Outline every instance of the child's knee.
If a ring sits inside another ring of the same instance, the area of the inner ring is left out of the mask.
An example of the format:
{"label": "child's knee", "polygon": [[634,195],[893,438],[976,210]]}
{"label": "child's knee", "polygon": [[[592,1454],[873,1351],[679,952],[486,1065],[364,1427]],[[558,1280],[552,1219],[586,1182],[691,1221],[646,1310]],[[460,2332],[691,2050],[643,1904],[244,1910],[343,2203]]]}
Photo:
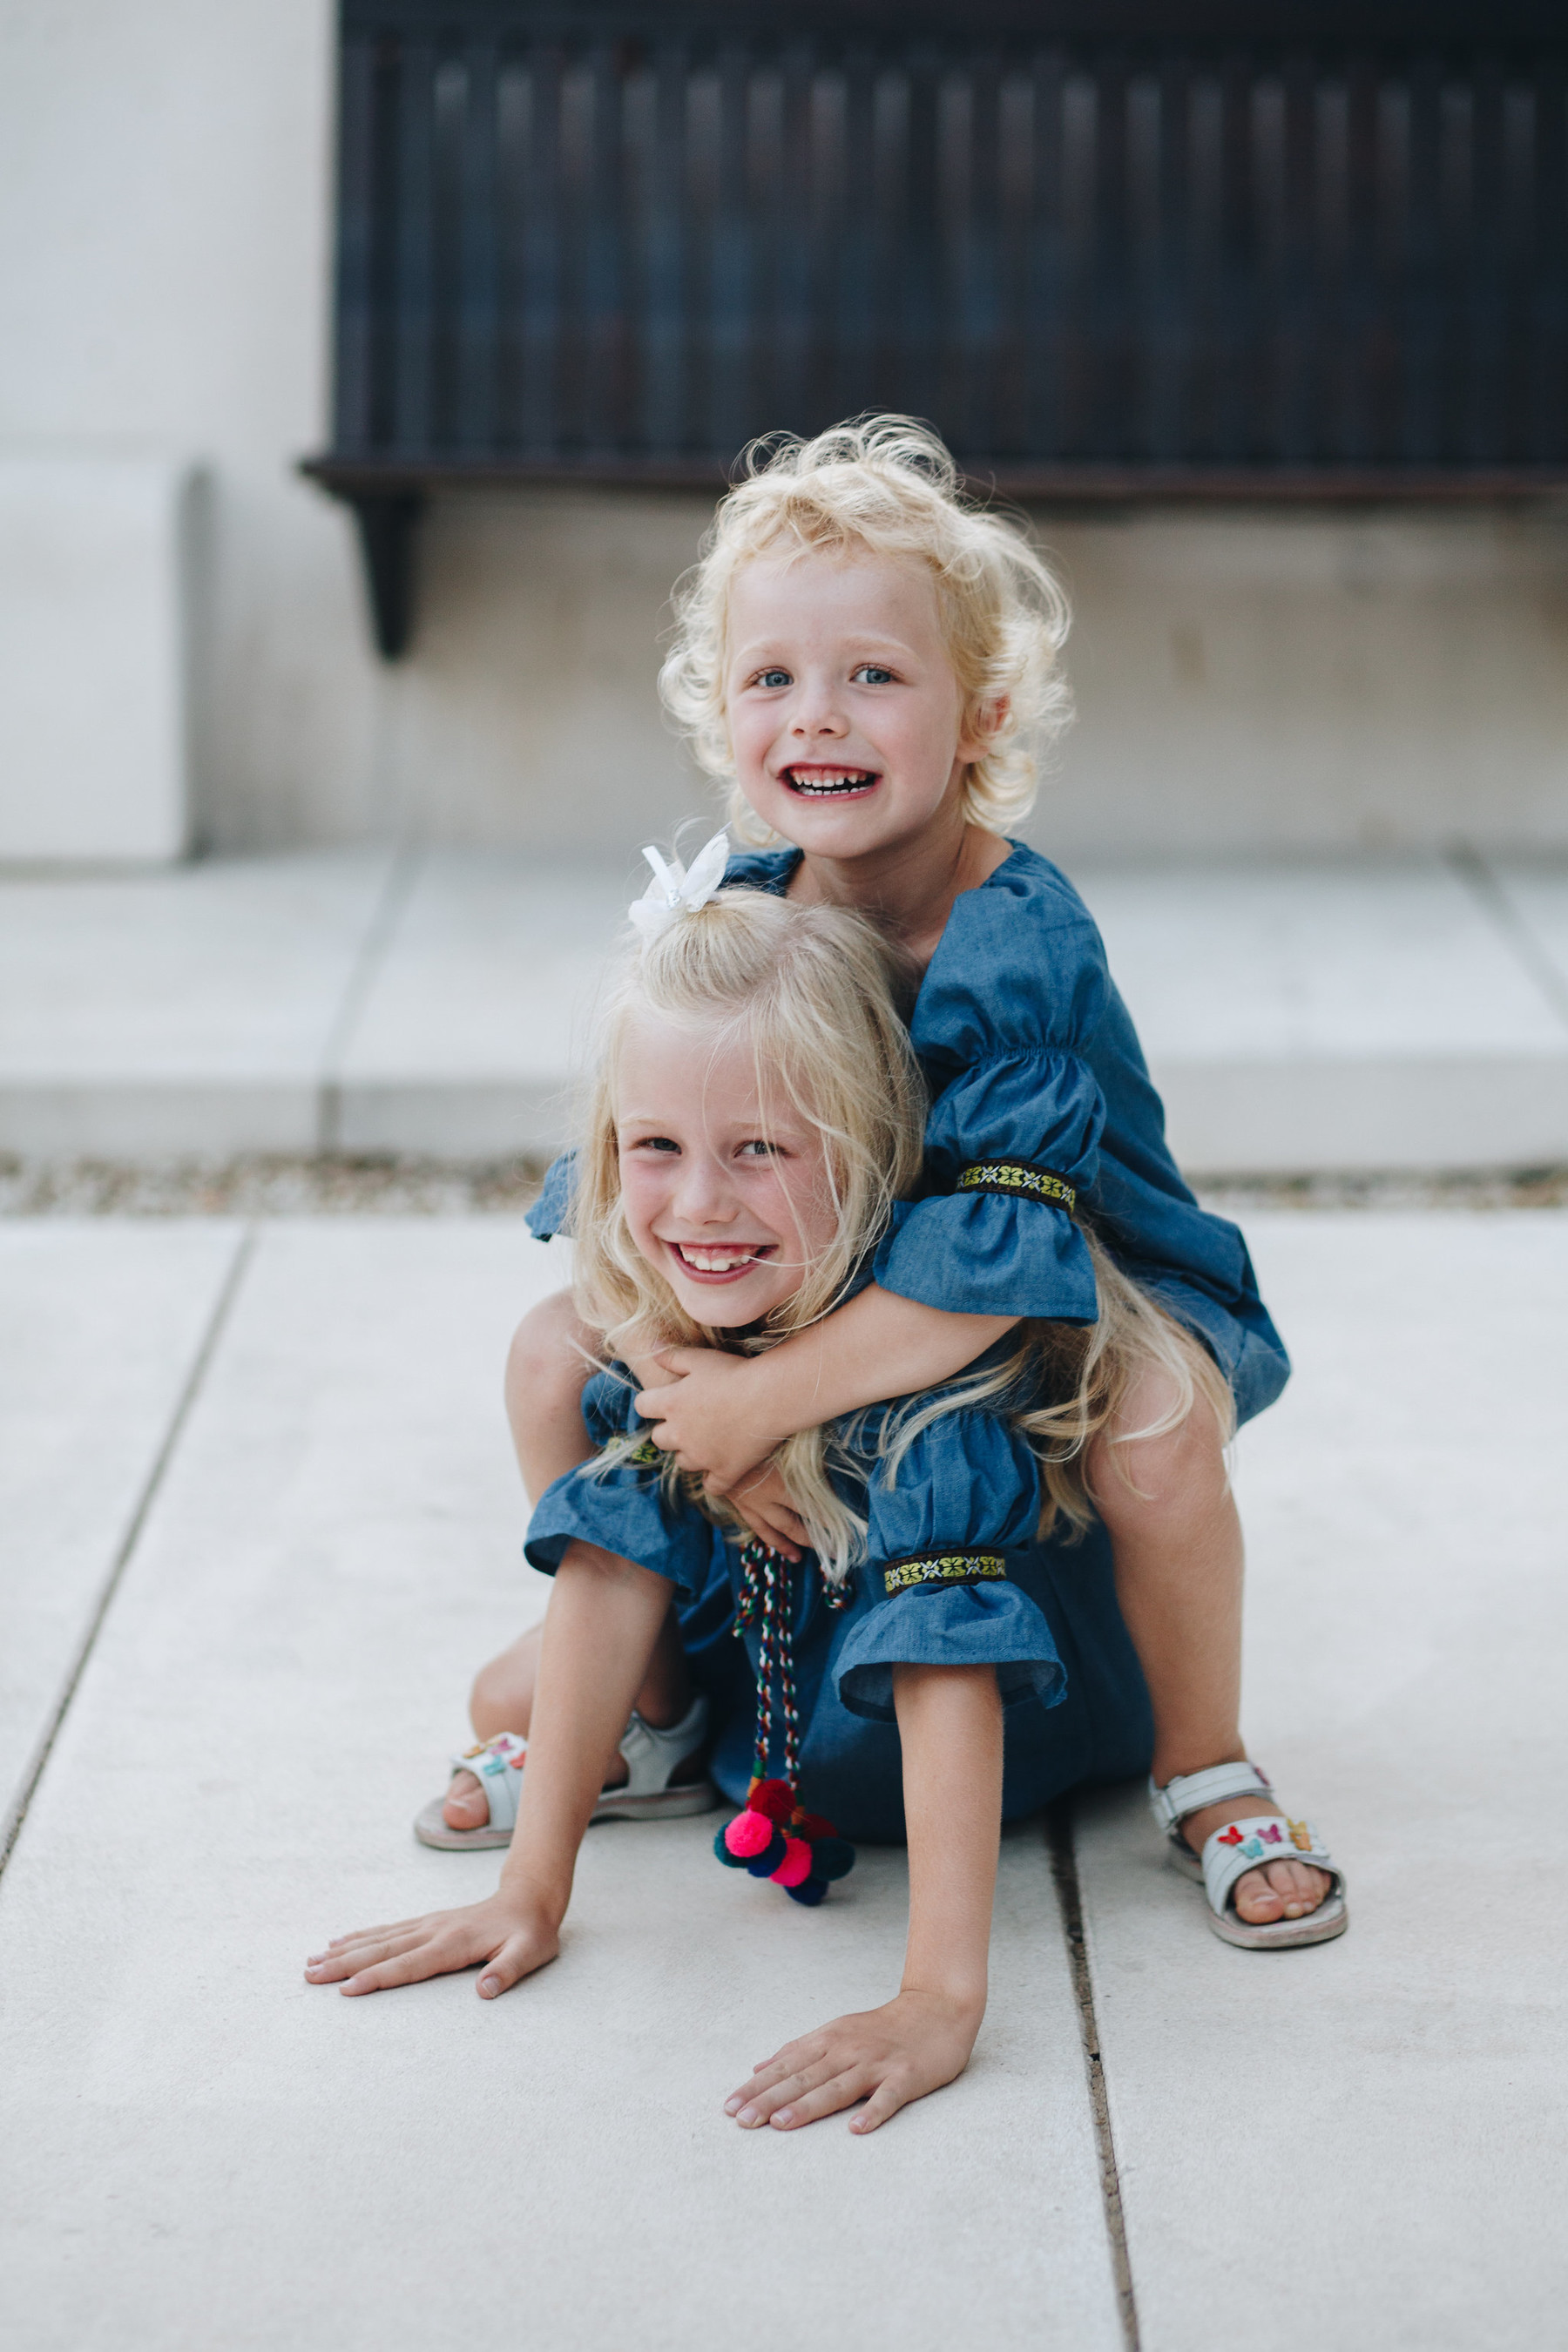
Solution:
{"label": "child's knee", "polygon": [[554,1403],[574,1405],[584,1387],[588,1367],[582,1350],[583,1331],[571,1292],[564,1291],[553,1294],[531,1309],[519,1325],[510,1344],[505,1374],[505,1391],[509,1412],[514,1413],[524,1399],[533,1413]]}
{"label": "child's knee", "polygon": [[1161,1518],[1212,1509],[1229,1490],[1224,1436],[1211,1405],[1203,1395],[1194,1396],[1184,1413],[1174,1384],[1152,1378],[1140,1384],[1111,1428],[1101,1433],[1089,1448],[1088,1469],[1096,1506],[1111,1534]]}
{"label": "child's knee", "polygon": [[504,1730],[523,1738],[529,1730],[539,1643],[536,1628],[482,1665],[475,1678],[470,1692],[470,1720],[479,1738],[484,1740]]}

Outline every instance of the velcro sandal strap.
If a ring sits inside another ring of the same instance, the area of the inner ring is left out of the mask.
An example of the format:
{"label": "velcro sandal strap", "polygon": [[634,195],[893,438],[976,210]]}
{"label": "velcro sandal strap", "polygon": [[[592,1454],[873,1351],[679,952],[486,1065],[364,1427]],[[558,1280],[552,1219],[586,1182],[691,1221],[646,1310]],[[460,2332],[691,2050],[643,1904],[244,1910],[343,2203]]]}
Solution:
{"label": "velcro sandal strap", "polygon": [[1149,1797],[1154,1818],[1172,1843],[1180,1843],[1180,1822],[1188,1816],[1210,1805],[1242,1798],[1273,1798],[1273,1787],[1267,1775],[1256,1765],[1244,1759],[1211,1767],[1192,1775],[1173,1777],[1163,1789],[1150,1780]]}
{"label": "velcro sandal strap", "polygon": [[1201,1858],[1205,1889],[1213,1910],[1223,1916],[1233,1887],[1246,1872],[1280,1861],[1300,1861],[1329,1872],[1338,1884],[1339,1874],[1311,1823],[1272,1813],[1253,1817],[1221,1827],[1205,1841]]}
{"label": "velcro sandal strap", "polygon": [[489,1805],[489,1827],[508,1832],[515,1825],[526,1743],[515,1735],[501,1733],[487,1742],[479,1743],[452,1759],[454,1770],[468,1770],[477,1776]]}
{"label": "velcro sandal strap", "polygon": [[618,1747],[628,1766],[628,1780],[615,1792],[624,1797],[659,1794],[670,1786],[675,1769],[702,1745],[707,1734],[708,1701],[699,1694],[685,1717],[677,1725],[661,1729],[650,1725],[635,1710]]}

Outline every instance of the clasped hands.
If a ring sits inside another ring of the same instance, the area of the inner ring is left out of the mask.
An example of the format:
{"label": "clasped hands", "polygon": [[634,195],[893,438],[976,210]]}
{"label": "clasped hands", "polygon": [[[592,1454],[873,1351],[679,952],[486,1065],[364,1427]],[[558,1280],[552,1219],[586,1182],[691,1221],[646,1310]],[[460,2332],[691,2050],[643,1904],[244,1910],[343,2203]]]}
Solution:
{"label": "clasped hands", "polygon": [[636,1401],[637,1411],[651,1423],[650,1436],[685,1471],[701,1477],[710,1496],[725,1498],[761,1540],[794,1561],[808,1545],[807,1533],[771,1455],[780,1433],[763,1431],[754,1417],[754,1361],[710,1349],[667,1348],[637,1367],[646,1382]]}

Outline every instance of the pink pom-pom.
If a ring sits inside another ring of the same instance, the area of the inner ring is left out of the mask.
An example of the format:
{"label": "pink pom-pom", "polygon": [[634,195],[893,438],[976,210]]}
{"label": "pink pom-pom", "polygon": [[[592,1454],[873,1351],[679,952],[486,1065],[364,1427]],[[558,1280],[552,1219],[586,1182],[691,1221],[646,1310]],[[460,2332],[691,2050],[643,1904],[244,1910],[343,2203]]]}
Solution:
{"label": "pink pom-pom", "polygon": [[773,1833],[773,1825],[766,1816],[749,1808],[733,1818],[724,1830],[724,1842],[729,1852],[740,1858],[751,1857],[762,1852],[768,1844]]}
{"label": "pink pom-pom", "polygon": [[786,1834],[784,1858],[771,1874],[772,1881],[786,1888],[800,1885],[812,1872],[812,1849],[806,1842]]}

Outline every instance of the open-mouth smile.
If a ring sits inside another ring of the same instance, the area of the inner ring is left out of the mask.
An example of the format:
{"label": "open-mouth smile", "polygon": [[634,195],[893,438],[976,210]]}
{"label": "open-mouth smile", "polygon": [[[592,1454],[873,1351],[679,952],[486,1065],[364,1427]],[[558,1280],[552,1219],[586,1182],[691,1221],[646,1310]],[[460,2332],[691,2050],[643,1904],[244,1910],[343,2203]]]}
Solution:
{"label": "open-mouth smile", "polygon": [[766,1262],[778,1244],[719,1244],[705,1245],[668,1241],[664,1243],[689,1278],[704,1285],[732,1282],[747,1276],[756,1265]]}
{"label": "open-mouth smile", "polygon": [[789,790],[802,797],[816,799],[843,799],[867,793],[879,782],[879,772],[847,768],[791,766],[782,771],[780,779]]}

